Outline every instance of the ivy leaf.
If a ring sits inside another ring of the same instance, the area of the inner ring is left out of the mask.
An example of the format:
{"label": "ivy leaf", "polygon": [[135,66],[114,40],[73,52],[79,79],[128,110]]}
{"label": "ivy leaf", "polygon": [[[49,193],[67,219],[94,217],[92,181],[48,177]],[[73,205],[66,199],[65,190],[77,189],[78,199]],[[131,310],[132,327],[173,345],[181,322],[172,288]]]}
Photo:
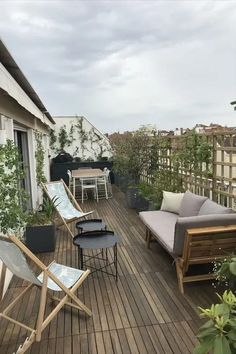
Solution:
{"label": "ivy leaf", "polygon": [[210,320],[208,320],[205,324],[201,326],[200,331],[208,328],[212,327],[214,323],[213,322],[211,318]]}
{"label": "ivy leaf", "polygon": [[218,330],[214,327],[211,327],[211,328],[204,329],[203,331],[201,330],[197,337],[200,339],[203,339],[205,337],[212,336],[210,337],[215,336],[218,334]]}
{"label": "ivy leaf", "polygon": [[229,269],[232,274],[235,275],[236,275],[236,262],[231,262],[229,265]]}
{"label": "ivy leaf", "polygon": [[229,319],[230,313],[230,308],[228,304],[224,303],[222,304],[217,304],[215,307],[215,316],[223,316],[225,322],[226,321]]}
{"label": "ivy leaf", "polygon": [[228,324],[229,322],[230,326],[235,327],[236,329],[236,320],[234,317],[233,319],[229,319]]}
{"label": "ivy leaf", "polygon": [[236,341],[236,329],[234,329],[236,328],[232,329],[228,332],[227,337],[232,341]]}
{"label": "ivy leaf", "polygon": [[215,338],[214,343],[214,350],[213,354],[232,354],[231,351],[227,338],[221,335],[219,335]]}
{"label": "ivy leaf", "polygon": [[214,338],[210,337],[208,337],[203,340],[205,341],[203,341],[194,348],[193,354],[207,354],[213,347],[214,342]]}

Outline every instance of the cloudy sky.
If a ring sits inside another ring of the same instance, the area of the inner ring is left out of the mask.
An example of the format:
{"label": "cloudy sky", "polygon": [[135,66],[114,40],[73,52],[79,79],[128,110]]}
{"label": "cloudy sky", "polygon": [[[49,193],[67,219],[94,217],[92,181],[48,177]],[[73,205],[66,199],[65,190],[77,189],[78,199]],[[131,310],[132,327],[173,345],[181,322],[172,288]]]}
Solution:
{"label": "cloudy sky", "polygon": [[52,115],[84,115],[100,129],[105,132],[121,131],[135,129],[144,124],[155,124],[157,128],[170,129],[177,127],[191,127],[197,123],[216,123],[236,126],[236,114],[229,103],[236,99],[236,1],[133,1],[107,1],[55,1],[9,1],[0,0],[0,35],[11,52],[20,67]]}

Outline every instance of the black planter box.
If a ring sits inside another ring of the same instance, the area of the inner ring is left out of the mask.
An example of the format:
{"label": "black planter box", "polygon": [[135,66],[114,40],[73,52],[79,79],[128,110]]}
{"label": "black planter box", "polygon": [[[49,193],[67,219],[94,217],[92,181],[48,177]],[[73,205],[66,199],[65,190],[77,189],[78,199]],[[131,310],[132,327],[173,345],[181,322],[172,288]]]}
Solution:
{"label": "black planter box", "polygon": [[136,209],[138,207],[139,191],[138,187],[128,187],[126,193],[126,201],[129,208]]}
{"label": "black planter box", "polygon": [[147,198],[141,195],[138,187],[128,187],[126,193],[126,200],[128,208],[137,209],[138,212],[143,211],[151,210],[155,210],[155,206],[153,202]]}
{"label": "black planter box", "polygon": [[138,211],[138,212],[142,211],[146,211],[149,210],[150,201],[141,195],[139,194],[137,198],[137,207],[136,207]]}
{"label": "black planter box", "polygon": [[55,225],[44,225],[40,226],[27,226],[26,228],[25,237],[25,241],[26,245],[32,252],[37,253],[48,252],[52,252],[55,250],[56,236],[55,229]]}

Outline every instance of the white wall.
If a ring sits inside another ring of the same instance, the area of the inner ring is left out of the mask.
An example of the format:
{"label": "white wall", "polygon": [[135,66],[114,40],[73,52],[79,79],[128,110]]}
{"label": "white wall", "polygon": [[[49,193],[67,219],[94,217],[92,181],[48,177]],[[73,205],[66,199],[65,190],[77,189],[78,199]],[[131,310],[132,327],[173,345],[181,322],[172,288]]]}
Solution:
{"label": "white wall", "polygon": [[[7,139],[14,140],[14,123],[21,126],[26,129],[28,140],[28,144],[29,162],[30,168],[31,190],[32,206],[35,208],[40,201],[38,199],[39,193],[39,189],[37,185],[36,178],[36,172],[35,149],[36,148],[34,131],[40,131],[43,135],[43,145],[45,148],[45,175],[49,181],[49,163],[48,159],[49,149],[49,128],[52,124],[48,121],[47,124],[43,124],[44,118],[42,120],[37,118],[24,108],[16,102],[16,100],[11,97],[0,90],[0,130],[4,131],[1,135],[5,135]],[[11,272],[7,270],[5,283],[4,288],[4,292],[6,291],[12,276]],[[9,80],[8,85],[13,85],[15,81]],[[1,271],[2,263],[0,260],[0,273]]]}
{"label": "white wall", "polygon": [[[60,149],[60,145],[58,140],[59,132],[63,126],[69,135],[71,127],[73,127],[73,142],[69,145],[65,146],[64,150],[74,157],[79,157],[83,160],[90,158],[96,160],[101,151],[99,146],[102,146],[104,151],[102,156],[110,158],[112,156],[110,143],[108,138],[103,134],[95,127],[84,117],[68,116],[61,117],[53,117],[56,123],[54,132],[57,138],[55,145],[55,149],[51,150],[51,157],[55,157],[58,153]],[[85,132],[81,134],[81,130],[79,126],[82,121],[82,130]],[[82,143],[83,135],[84,133],[86,136],[84,143]]]}
{"label": "white wall", "polygon": [[45,115],[35,104],[25,92],[1,63],[0,64],[0,88],[9,94],[9,96],[15,100],[18,104],[19,105],[29,112],[32,116],[34,116],[38,119],[44,124],[48,124],[52,125],[48,120],[48,119]]}

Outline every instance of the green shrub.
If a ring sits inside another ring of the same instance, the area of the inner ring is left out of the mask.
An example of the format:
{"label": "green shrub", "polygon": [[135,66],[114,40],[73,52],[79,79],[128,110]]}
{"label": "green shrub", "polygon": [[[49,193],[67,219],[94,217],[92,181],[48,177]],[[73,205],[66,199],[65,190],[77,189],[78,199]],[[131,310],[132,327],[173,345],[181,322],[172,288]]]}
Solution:
{"label": "green shrub", "polygon": [[211,308],[207,309],[200,308],[201,313],[200,317],[208,318],[208,321],[200,328],[198,336],[200,342],[198,346],[194,349],[194,354],[206,354],[210,352],[217,354],[236,354],[236,320],[235,316],[236,310],[236,297],[232,291],[225,291],[222,296],[217,294],[220,300],[220,303],[211,305]]}

